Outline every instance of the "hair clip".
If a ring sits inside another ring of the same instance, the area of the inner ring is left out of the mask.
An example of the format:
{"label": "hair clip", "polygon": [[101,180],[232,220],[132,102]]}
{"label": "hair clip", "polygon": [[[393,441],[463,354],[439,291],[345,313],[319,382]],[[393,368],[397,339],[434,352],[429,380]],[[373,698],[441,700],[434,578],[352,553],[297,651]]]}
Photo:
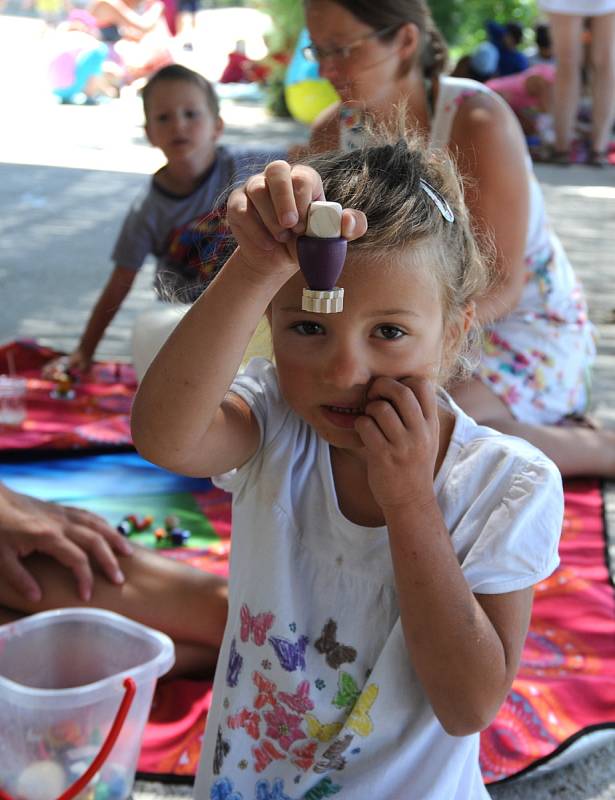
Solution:
{"label": "hair clip", "polygon": [[444,219],[450,223],[454,222],[455,218],[451,208],[445,198],[433,187],[423,179],[419,179],[419,182],[422,189],[433,201],[437,207]]}

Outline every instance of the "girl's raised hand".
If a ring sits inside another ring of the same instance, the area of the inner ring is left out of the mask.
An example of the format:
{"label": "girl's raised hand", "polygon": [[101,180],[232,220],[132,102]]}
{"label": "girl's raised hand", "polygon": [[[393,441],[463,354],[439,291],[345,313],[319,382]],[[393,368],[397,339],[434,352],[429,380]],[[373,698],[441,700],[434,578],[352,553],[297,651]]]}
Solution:
{"label": "girl's raised hand", "polygon": [[375,499],[384,511],[388,508],[407,506],[411,508],[431,502],[434,497],[433,483],[435,466],[439,448],[439,420],[435,384],[430,379],[419,377],[410,377],[397,380],[389,377],[378,377],[372,382],[367,392],[364,414],[356,421],[355,428],[367,450],[367,465],[369,485]]}
{"label": "girl's raised hand", "polygon": [[[282,274],[292,275],[298,268],[296,253],[296,237],[305,231],[308,209],[313,200],[325,200],[321,178],[315,170],[305,165],[290,165],[283,161],[274,161],[265,168],[264,172],[250,178],[243,187],[232,192],[227,205],[227,219],[239,246],[242,259],[259,275],[264,277]],[[347,209],[342,214],[342,236],[350,240],[361,237],[367,229],[367,222],[363,212]]]}

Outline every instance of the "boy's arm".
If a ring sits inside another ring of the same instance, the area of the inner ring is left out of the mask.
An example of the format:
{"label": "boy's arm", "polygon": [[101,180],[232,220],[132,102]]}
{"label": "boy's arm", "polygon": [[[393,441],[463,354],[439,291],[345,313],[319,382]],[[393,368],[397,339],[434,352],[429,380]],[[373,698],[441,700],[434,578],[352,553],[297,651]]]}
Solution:
{"label": "boy's arm", "polygon": [[84,364],[83,368],[89,367],[97,347],[107,328],[113,319],[131,288],[136,276],[136,270],[117,265],[112,272],[92,311],[85,329],[82,335],[78,346],[73,356],[78,356]]}

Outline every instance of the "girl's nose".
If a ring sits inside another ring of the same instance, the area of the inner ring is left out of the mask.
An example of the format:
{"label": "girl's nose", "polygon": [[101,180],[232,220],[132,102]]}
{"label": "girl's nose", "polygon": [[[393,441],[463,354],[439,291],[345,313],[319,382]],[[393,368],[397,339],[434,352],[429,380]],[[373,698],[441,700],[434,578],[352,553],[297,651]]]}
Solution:
{"label": "girl's nose", "polygon": [[367,384],[371,377],[371,371],[365,354],[359,349],[346,346],[333,348],[327,357],[323,359],[322,378],[325,383],[340,389],[344,389]]}

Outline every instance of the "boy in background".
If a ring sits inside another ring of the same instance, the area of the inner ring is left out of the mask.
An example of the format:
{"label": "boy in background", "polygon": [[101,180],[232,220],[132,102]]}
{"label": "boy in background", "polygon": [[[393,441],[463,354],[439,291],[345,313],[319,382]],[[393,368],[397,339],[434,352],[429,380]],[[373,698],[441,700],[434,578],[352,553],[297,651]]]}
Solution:
{"label": "boy in background", "polygon": [[50,377],[69,370],[84,371],[89,369],[97,346],[131,288],[137,273],[150,253],[157,259],[154,287],[159,298],[191,303],[197,298],[223,261],[221,248],[230,246],[225,222],[226,200],[230,190],[272,160],[287,157],[284,151],[231,150],[217,144],[223,129],[217,96],[212,86],[204,77],[183,66],[174,64],[163,68],[153,75],[142,91],[148,141],[162,150],[167,160],[129,210],[112,253],[114,268],[93,309],[77,347],[69,356],[54,360],[45,367],[44,373]]}

